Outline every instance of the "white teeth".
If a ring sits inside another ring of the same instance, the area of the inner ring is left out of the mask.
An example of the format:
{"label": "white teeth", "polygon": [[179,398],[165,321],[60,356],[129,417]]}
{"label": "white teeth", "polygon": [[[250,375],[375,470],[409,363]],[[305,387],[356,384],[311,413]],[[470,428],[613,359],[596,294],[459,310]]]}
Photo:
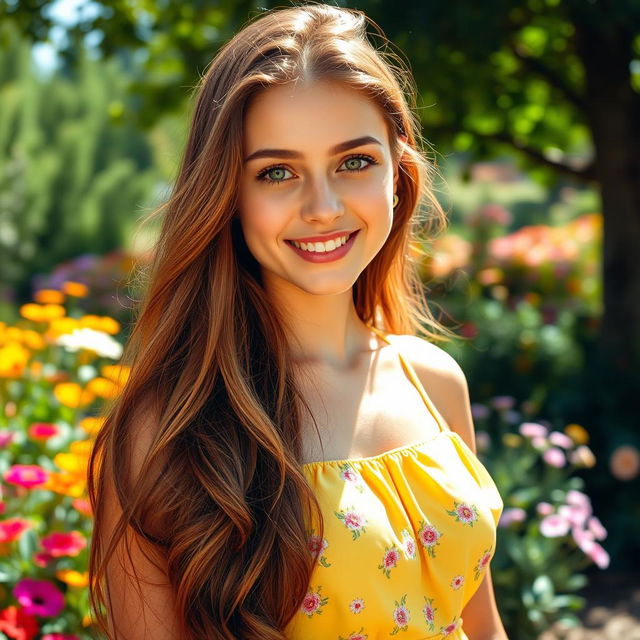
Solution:
{"label": "white teeth", "polygon": [[294,246],[305,251],[314,252],[327,252],[332,251],[345,244],[349,236],[348,234],[341,237],[333,239],[327,242],[320,242],[310,243],[300,242],[293,240],[291,241]]}

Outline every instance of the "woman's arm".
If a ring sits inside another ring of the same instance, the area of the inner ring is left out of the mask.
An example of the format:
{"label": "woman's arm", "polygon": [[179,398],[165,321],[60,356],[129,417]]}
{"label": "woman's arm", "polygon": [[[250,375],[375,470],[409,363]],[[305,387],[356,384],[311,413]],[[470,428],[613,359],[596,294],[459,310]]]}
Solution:
{"label": "woman's arm", "polygon": [[[476,452],[474,427],[472,417],[468,386],[465,374],[454,358],[442,349],[430,342],[413,336],[405,336],[408,348],[404,350],[434,404],[451,429],[458,433],[472,451]],[[494,595],[490,571],[488,567],[483,581],[462,612],[463,627],[470,640],[508,640],[507,634],[501,621]]]}

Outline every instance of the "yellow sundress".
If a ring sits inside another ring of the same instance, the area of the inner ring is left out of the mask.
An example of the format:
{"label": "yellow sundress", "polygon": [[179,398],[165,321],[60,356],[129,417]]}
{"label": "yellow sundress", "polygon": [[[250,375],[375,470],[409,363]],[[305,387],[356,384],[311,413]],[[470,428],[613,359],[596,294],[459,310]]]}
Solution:
{"label": "yellow sundress", "polygon": [[424,441],[399,447],[370,457],[314,462],[303,465],[303,471],[316,494],[322,510],[325,532],[321,541],[313,528],[308,529],[310,555],[318,558],[303,604],[285,629],[285,636],[292,640],[376,640],[395,636],[404,640],[432,639],[468,640],[463,630],[462,610],[480,585],[495,551],[496,527],[504,504],[489,473],[459,435],[451,430],[433,404],[410,364],[385,335],[375,330],[380,337],[395,348],[404,369],[439,426],[440,431]]}

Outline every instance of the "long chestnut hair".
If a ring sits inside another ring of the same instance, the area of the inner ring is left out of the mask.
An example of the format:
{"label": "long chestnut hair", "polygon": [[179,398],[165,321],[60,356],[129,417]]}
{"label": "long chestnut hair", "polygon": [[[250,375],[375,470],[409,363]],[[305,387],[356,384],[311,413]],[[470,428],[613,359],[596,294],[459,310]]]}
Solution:
{"label": "long chestnut hair", "polygon": [[[95,518],[89,565],[91,608],[102,630],[109,633],[103,608],[108,605],[106,568],[122,535],[145,541],[164,556],[184,637],[199,639],[280,640],[306,594],[315,560],[307,545],[311,526],[321,537],[323,528],[319,505],[301,469],[300,415],[309,410],[296,385],[284,322],[264,292],[258,264],[246,247],[237,219],[237,190],[242,169],[243,115],[250,100],[265,88],[298,80],[330,79],[363,93],[378,106],[388,125],[393,157],[399,169],[394,220],[387,242],[354,283],[352,300],[362,322],[394,334],[421,334],[431,339],[448,340],[454,335],[437,321],[428,308],[416,264],[419,257],[418,233],[434,234],[446,228],[446,217],[433,192],[434,169],[420,136],[413,80],[404,59],[394,53],[380,28],[360,11],[319,4],[306,4],[266,12],[253,19],[216,54],[198,87],[188,139],[171,197],[150,216],[165,212],[132,331],[122,359],[132,370],[121,395],[106,408],[104,425],[96,437],[88,468],[89,495]],[[131,460],[139,426],[133,417],[151,398],[156,408],[153,438],[142,468],[160,473],[141,473],[133,483]],[[102,493],[106,479],[115,489],[123,514],[112,536],[106,541]],[[404,150],[396,141],[404,136]]]}

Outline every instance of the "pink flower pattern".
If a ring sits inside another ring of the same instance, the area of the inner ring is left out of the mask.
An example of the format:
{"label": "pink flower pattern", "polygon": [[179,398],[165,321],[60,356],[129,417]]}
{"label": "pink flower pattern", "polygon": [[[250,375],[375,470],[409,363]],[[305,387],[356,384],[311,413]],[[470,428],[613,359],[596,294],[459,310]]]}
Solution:
{"label": "pink flower pattern", "polygon": [[308,548],[312,557],[317,559],[320,565],[327,568],[331,566],[323,552],[329,546],[328,540],[317,535],[314,535],[314,529],[312,529],[308,539]]}
{"label": "pink flower pattern", "polygon": [[451,586],[453,590],[458,590],[464,583],[464,576],[460,575],[456,575],[452,580],[451,582]]}
{"label": "pink flower pattern", "polygon": [[365,604],[363,598],[355,598],[350,602],[349,607],[352,613],[357,614],[361,612],[365,608]]}
{"label": "pink flower pattern", "polygon": [[378,568],[381,569],[388,579],[390,577],[391,569],[396,567],[399,559],[400,559],[400,552],[398,548],[394,545],[390,548],[385,546],[385,552],[382,563],[378,565]]}
{"label": "pink flower pattern", "polygon": [[357,632],[353,632],[346,637],[339,635],[338,640],[368,640],[368,635],[364,633],[364,627],[360,627],[362,628]]}
{"label": "pink flower pattern", "polygon": [[401,536],[403,539],[403,548],[405,555],[407,559],[416,559],[416,542],[410,532],[406,528],[401,531]]}
{"label": "pink flower pattern", "polygon": [[433,598],[428,598],[424,595],[425,604],[422,610],[424,617],[426,623],[429,630],[432,631],[434,630],[435,620],[435,613],[437,609],[433,607]]}
{"label": "pink flower pattern", "polygon": [[436,558],[435,551],[435,547],[439,545],[439,541],[443,534],[434,526],[421,520],[420,521],[420,531],[419,529],[418,537],[422,545],[426,548],[428,553],[432,558]]}
{"label": "pink flower pattern", "polygon": [[328,597],[321,597],[321,592],[322,586],[318,586],[316,591],[310,589],[307,593],[300,608],[301,612],[311,618],[315,614],[320,615],[322,612],[322,607],[326,605],[328,601]]}
{"label": "pink flower pattern", "polygon": [[488,565],[492,557],[492,547],[488,548],[483,553],[474,569],[475,574],[473,579],[478,580]]}
{"label": "pink flower pattern", "polygon": [[400,602],[395,601],[395,608],[393,612],[393,619],[395,623],[394,629],[390,633],[390,635],[394,635],[401,631],[406,631],[408,627],[408,624],[411,619],[409,609],[405,606],[407,595],[405,593],[400,600]]}
{"label": "pink flower pattern", "polygon": [[342,520],[346,528],[352,532],[352,539],[355,540],[359,538],[361,533],[367,532],[365,526],[367,522],[366,518],[353,507],[334,513],[338,519]]}
{"label": "pink flower pattern", "polygon": [[469,524],[472,528],[474,523],[478,518],[478,511],[476,506],[465,503],[459,503],[454,500],[454,509],[446,512],[450,515],[455,517],[457,522],[461,522],[464,524]]}
{"label": "pink flower pattern", "polygon": [[338,464],[340,471],[340,477],[347,483],[353,486],[360,493],[364,492],[365,488],[364,482],[361,475],[353,469],[353,466],[349,463]]}

